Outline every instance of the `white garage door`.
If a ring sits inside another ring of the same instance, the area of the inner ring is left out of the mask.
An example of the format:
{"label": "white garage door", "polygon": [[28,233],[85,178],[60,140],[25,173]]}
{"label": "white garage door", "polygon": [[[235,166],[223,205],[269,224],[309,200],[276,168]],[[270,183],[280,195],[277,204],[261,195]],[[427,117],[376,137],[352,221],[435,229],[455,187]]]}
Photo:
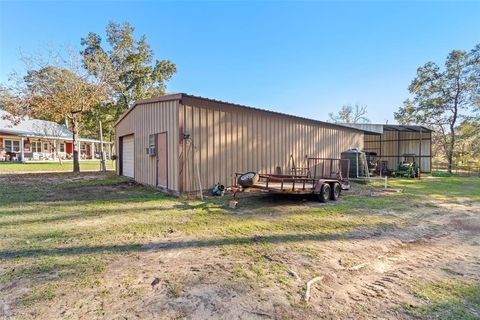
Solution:
{"label": "white garage door", "polygon": [[122,175],[125,176],[129,177],[134,178],[134,137],[135,136],[131,135],[130,136],[126,136],[122,138]]}

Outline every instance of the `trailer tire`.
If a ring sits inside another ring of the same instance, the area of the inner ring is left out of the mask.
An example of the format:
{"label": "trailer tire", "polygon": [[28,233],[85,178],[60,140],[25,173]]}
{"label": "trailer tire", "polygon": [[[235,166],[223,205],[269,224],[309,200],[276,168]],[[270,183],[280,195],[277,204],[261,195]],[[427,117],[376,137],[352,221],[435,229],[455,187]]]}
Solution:
{"label": "trailer tire", "polygon": [[319,201],[323,203],[327,202],[330,198],[331,188],[329,184],[328,183],[324,183],[321,187],[320,192],[318,195],[318,197]]}
{"label": "trailer tire", "polygon": [[245,187],[249,187],[253,185],[259,181],[259,175],[255,172],[248,172],[238,177],[237,181],[240,186]]}
{"label": "trailer tire", "polygon": [[336,182],[334,184],[333,182],[333,187],[331,188],[330,199],[334,201],[338,200],[338,199],[340,196],[342,188],[340,184],[341,183]]}

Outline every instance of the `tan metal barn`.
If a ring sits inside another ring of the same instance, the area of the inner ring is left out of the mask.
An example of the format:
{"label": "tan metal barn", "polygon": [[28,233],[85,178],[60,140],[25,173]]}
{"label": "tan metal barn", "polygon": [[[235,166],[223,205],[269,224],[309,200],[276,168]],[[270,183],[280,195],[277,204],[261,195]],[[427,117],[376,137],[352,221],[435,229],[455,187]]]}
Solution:
{"label": "tan metal barn", "polygon": [[116,122],[117,170],[117,174],[129,176],[141,183],[162,188],[176,194],[199,191],[199,179],[203,189],[211,188],[217,181],[228,186],[232,183],[235,172],[253,171],[267,173],[281,172],[288,173],[294,160],[297,167],[303,166],[307,157],[324,157],[339,158],[342,151],[352,148],[362,149],[364,145],[364,130],[279,113],[185,94],[172,94],[139,101],[125,113]]}
{"label": "tan metal barn", "polygon": [[372,124],[348,124],[348,126],[354,127],[360,129],[366,130],[364,144],[364,152],[376,152],[379,161],[387,161],[388,165],[388,169],[393,170],[397,168],[399,162],[403,160],[403,154],[412,154],[416,155],[419,166],[421,172],[426,173],[430,173],[432,168],[432,154],[431,150],[432,130],[424,126],[408,125]]}

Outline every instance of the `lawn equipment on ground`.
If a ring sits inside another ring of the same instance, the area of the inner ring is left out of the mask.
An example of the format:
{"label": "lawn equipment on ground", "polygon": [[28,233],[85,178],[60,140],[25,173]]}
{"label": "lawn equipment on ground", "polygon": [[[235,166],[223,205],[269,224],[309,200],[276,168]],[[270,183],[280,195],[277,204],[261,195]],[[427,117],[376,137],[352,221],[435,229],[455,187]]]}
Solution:
{"label": "lawn equipment on ground", "polygon": [[403,160],[398,164],[397,168],[394,173],[395,178],[396,177],[401,177],[414,178],[419,176],[419,169],[416,159],[417,161],[417,155],[413,154],[405,154],[403,155],[402,156]]}

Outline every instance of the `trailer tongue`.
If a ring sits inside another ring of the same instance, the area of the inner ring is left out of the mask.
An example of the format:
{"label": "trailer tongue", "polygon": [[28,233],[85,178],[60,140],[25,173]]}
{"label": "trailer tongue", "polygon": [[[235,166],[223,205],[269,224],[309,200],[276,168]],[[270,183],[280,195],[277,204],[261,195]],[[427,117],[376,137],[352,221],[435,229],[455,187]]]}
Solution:
{"label": "trailer tongue", "polygon": [[338,199],[342,190],[347,190],[350,188],[349,179],[349,159],[320,158],[308,158],[306,171],[305,175],[260,174],[254,172],[240,173],[235,173],[235,185],[229,189],[234,193],[234,200],[237,192],[250,192],[263,193],[286,194],[294,194],[315,195],[320,202],[325,202]]}

